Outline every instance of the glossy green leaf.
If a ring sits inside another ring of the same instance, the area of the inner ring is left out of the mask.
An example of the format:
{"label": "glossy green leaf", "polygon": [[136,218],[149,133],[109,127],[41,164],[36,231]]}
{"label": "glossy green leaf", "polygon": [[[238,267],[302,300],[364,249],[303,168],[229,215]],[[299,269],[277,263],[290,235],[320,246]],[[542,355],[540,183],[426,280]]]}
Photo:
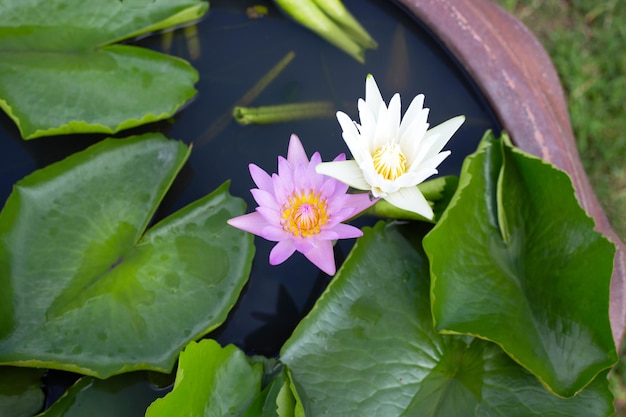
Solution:
{"label": "glossy green leaf", "polygon": [[190,149],[180,142],[168,140],[158,133],[124,139],[107,139],[62,161],[37,171],[17,183],[0,216],[0,348],[0,362],[63,369],[101,377],[138,369],[171,370],[177,355],[188,342],[205,334],[223,322],[248,278],[254,251],[252,236],[228,226],[226,220],[244,212],[244,202],[229,195],[226,184],[211,194],[189,205],[145,231],[158,205],[187,158]]}
{"label": "glossy green leaf", "polygon": [[31,417],[42,409],[44,405],[44,393],[41,388],[42,378],[44,371],[39,369],[8,367],[0,367],[0,416],[23,417]]}
{"label": "glossy green leaf", "polygon": [[150,384],[144,373],[130,373],[103,380],[99,380],[92,377],[83,377],[73,385],[49,408],[37,417],[132,417],[143,416],[148,406],[155,400],[163,396],[164,392]]}
{"label": "glossy green leaf", "polygon": [[467,159],[463,167],[457,193],[440,221],[424,240],[424,246],[431,262],[433,314],[436,330],[469,334],[496,342],[513,358],[538,377],[549,389],[562,396],[572,396],[592,380],[598,373],[614,364],[617,359],[608,316],[609,288],[613,263],[614,245],[593,229],[594,223],[579,206],[569,177],[554,167],[489,136],[478,151]]}
{"label": "glossy green leaf", "polygon": [[156,400],[146,411],[145,417],[199,416],[242,416],[246,411],[260,390],[262,368],[260,364],[251,365],[244,353],[231,344],[223,348],[215,341],[210,339],[206,339],[199,342],[191,342],[181,354],[173,391],[161,399]]}
{"label": "glossy green leaf", "polygon": [[199,0],[0,0],[0,106],[17,124],[24,138],[29,139],[47,135],[81,132],[113,133],[120,130],[169,117],[195,94],[194,84],[197,80],[197,72],[185,61],[138,47],[110,45],[120,40],[198,19],[206,12],[209,3]]}
{"label": "glossy green leaf", "polygon": [[606,378],[599,377],[575,398],[565,399],[552,395],[534,377],[513,361],[495,344],[468,336],[440,335],[433,330],[429,296],[429,266],[420,244],[423,233],[416,226],[378,223],[373,229],[366,229],[336,276],[310,313],[299,325],[281,350],[281,359],[290,369],[307,417],[330,416],[446,416],[538,416],[571,417],[608,416],[612,413],[611,396]]}

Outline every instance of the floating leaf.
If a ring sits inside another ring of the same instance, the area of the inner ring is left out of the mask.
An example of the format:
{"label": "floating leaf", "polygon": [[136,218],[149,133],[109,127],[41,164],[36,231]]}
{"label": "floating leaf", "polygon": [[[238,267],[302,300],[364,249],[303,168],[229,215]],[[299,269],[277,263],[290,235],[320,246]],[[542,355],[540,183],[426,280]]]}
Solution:
{"label": "floating leaf", "polygon": [[0,106],[17,124],[23,137],[28,139],[49,135],[83,132],[96,132],[109,133],[169,117],[195,94],[194,84],[197,80],[197,73],[186,61],[137,47],[126,45],[110,45],[117,41],[198,19],[208,9],[208,3],[200,0],[61,0],[57,1],[37,0],[0,0]]}
{"label": "floating leaf", "polygon": [[0,351],[0,362],[68,370],[101,377],[137,369],[170,370],[179,352],[189,341],[205,334],[223,322],[248,278],[254,250],[252,236],[226,225],[227,219],[244,213],[244,202],[228,194],[226,185],[165,219],[144,232],[158,205],[187,158],[190,150],[182,143],[166,139],[157,133],[122,140],[107,139],[62,161],[39,170],[18,182],[0,214]]}
{"label": "floating leaf", "polygon": [[469,334],[496,342],[513,358],[538,377],[549,389],[562,396],[572,396],[617,360],[608,314],[609,288],[613,263],[614,245],[594,230],[593,222],[578,204],[569,177],[551,165],[511,147],[491,135],[486,137],[481,149],[467,159],[463,167],[458,190],[447,211],[437,225],[424,240],[424,246],[431,262],[433,313],[436,330]]}
{"label": "floating leaf", "polygon": [[0,370],[0,416],[23,417],[31,417],[42,409],[44,402],[44,394],[41,388],[42,378],[44,371],[37,369],[9,367],[2,367]]}
{"label": "floating leaf", "polygon": [[244,353],[231,344],[223,348],[214,340],[206,339],[197,343],[192,341],[181,354],[177,372],[177,377],[173,391],[161,399],[156,400],[147,410],[146,417],[167,417],[183,415],[190,416],[243,416],[260,389],[262,370],[261,364],[251,365]]}
{"label": "floating leaf", "polygon": [[37,417],[108,417],[112,416],[119,417],[134,417],[144,415],[146,408],[155,400],[165,394],[150,384],[144,373],[130,373],[103,380],[99,380],[92,377],[83,377],[73,385],[49,408]]}
{"label": "floating leaf", "polygon": [[373,229],[366,229],[341,269],[310,313],[299,325],[281,350],[281,359],[289,368],[308,417],[328,415],[344,416],[430,416],[453,417],[466,415],[521,417],[539,416],[568,417],[609,416],[613,410],[606,377],[600,376],[575,398],[565,399],[552,395],[534,377],[513,361],[495,344],[468,336],[440,335],[433,330],[429,298],[429,265],[419,243],[424,233],[415,226],[378,223]]}

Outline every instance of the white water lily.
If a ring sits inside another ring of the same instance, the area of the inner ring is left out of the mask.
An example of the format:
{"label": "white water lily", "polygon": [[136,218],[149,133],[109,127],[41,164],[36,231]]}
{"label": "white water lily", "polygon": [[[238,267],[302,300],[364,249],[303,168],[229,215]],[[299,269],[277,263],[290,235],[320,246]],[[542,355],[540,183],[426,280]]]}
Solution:
{"label": "white water lily", "polygon": [[369,191],[373,197],[382,198],[398,208],[414,212],[428,219],[432,219],[434,214],[428,202],[416,186],[438,172],[437,167],[451,153],[442,149],[465,120],[465,116],[457,116],[431,129],[427,121],[429,109],[423,107],[424,95],[420,94],[414,98],[401,120],[401,97],[397,92],[386,106],[373,76],[369,74],[366,79],[366,89],[365,100],[359,98],[358,105],[360,124],[350,119],[348,115],[342,112],[337,112],[337,118],[343,130],[342,135],[354,159],[352,160],[328,162],[317,165],[316,172],[332,177],[356,189]]}

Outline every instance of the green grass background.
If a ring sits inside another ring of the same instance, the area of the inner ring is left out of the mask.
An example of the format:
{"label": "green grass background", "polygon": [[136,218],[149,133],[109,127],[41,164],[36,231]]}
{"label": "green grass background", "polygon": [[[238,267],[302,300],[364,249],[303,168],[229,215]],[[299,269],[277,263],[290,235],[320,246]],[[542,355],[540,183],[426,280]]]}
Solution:
{"label": "green grass background", "polygon": [[[626,0],[493,0],[498,4],[514,14],[537,36],[552,58],[564,88],[572,125],[583,164],[592,185],[614,229],[622,240],[626,242]],[[610,382],[615,398],[616,416],[626,416],[626,353],[623,347],[621,361],[611,373]]]}

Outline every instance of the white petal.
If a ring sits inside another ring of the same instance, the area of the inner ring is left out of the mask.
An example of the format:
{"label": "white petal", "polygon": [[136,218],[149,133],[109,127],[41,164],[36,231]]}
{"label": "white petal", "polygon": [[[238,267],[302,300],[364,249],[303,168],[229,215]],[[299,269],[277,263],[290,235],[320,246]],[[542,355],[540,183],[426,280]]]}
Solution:
{"label": "white petal", "polygon": [[402,209],[414,212],[428,219],[433,219],[434,214],[429,204],[417,187],[400,188],[396,193],[388,194],[385,198],[386,201],[395,206]]}
{"label": "white petal", "polygon": [[360,160],[363,153],[367,152],[367,144],[363,140],[354,122],[350,119],[348,115],[342,112],[337,112],[336,117],[342,129],[342,136],[352,155],[355,159]]}
{"label": "white petal", "polygon": [[[379,111],[373,137],[372,147],[370,147],[370,153],[374,153],[376,149],[390,142],[392,131],[392,125],[394,118],[389,111],[393,109],[388,109],[383,105],[379,110]],[[397,131],[397,126],[395,130]]]}
{"label": "white petal", "polygon": [[362,170],[354,160],[350,160],[346,161],[340,161],[320,163],[316,167],[316,173],[326,175],[345,183],[354,188],[362,190],[369,190],[370,186],[364,179]]}
{"label": "white petal", "polygon": [[388,112],[388,117],[387,122],[389,123],[387,127],[389,140],[395,142],[393,143],[398,143],[399,137],[399,128],[401,120],[401,99],[399,93],[395,93],[389,104],[387,112]]}
{"label": "white petal", "polygon": [[443,123],[427,131],[408,170],[421,169],[421,164],[426,161],[434,157],[440,152],[463,122],[466,118],[463,116],[458,116]]}
{"label": "white petal", "polygon": [[[423,109],[424,98],[424,94],[419,94],[412,100],[404,115],[404,116],[400,125],[400,135],[412,124],[416,121],[422,119],[424,113],[428,114],[428,109]],[[426,122],[425,118],[422,122]]]}
{"label": "white petal", "polygon": [[409,110],[405,114],[405,118],[402,120],[399,132],[400,138],[400,145],[409,164],[410,165],[416,160],[424,143],[423,140],[429,126],[427,120],[429,109],[420,109],[418,114],[412,113],[409,117]]}
{"label": "white petal", "polygon": [[435,138],[436,146],[431,146],[428,154],[422,159],[428,159],[441,151],[457,130],[458,130],[465,120],[465,116],[457,116],[438,125],[427,131],[424,137],[424,143],[428,143],[431,137]]}
{"label": "white petal", "polygon": [[451,151],[445,151],[436,155],[432,158],[426,161],[423,161],[413,172],[417,175],[418,184],[422,182],[431,176],[438,172],[437,168],[441,163],[444,160],[450,155]]}
{"label": "white petal", "polygon": [[363,99],[358,100],[358,106],[360,121],[360,126],[358,126],[358,130],[362,138],[363,143],[367,146],[369,152],[373,143],[374,132],[377,124],[378,110],[375,114]]}
{"label": "white petal", "polygon": [[381,94],[374,77],[369,73],[366,78],[366,88],[365,101],[370,109],[372,110],[372,114],[377,115],[381,106],[384,106],[384,102]]}

